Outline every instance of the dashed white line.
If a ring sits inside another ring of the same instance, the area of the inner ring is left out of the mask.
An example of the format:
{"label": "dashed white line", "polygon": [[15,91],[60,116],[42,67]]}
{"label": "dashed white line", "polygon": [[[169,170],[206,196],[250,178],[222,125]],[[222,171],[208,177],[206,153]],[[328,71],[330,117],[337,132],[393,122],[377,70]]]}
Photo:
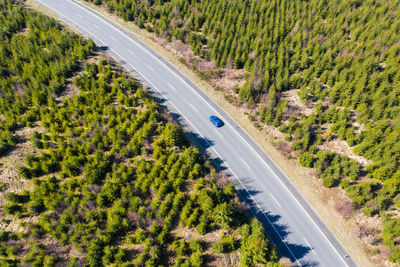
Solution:
{"label": "dashed white line", "polygon": [[168,85],[171,89],[176,90],[175,87],[168,82],[167,83]]}
{"label": "dashed white line", "polygon": [[77,15],[79,18],[83,18],[83,17],[81,14],[77,14]]}
{"label": "dashed white line", "polygon": [[92,24],[94,28],[95,27],[96,29],[100,29],[100,28],[97,24]]}
{"label": "dashed white line", "polygon": [[303,239],[307,244],[311,250],[316,256],[317,254],[316,253],[307,240],[303,237]]}
{"label": "dashed white line", "polygon": [[250,169],[250,167],[247,163],[242,157],[241,160],[244,164],[245,164],[248,169]]}
{"label": "dashed white line", "polygon": [[281,205],[280,204],[272,194],[271,192],[270,195],[271,197],[277,205],[281,208]]}
{"label": "dashed white line", "polygon": [[63,4],[61,5],[63,8],[67,8],[67,6]]}
{"label": "dashed white line", "polygon": [[[274,226],[270,220],[264,212],[263,215],[272,227],[278,236],[282,241],[284,246],[286,247],[289,252],[299,265],[300,265],[300,263],[292,251],[285,242],[283,238],[276,228]],[[227,162],[225,162],[225,164],[232,172],[236,179],[246,191],[249,196],[259,210],[262,211],[261,207],[248,190]],[[202,137],[202,136],[199,130],[187,119],[183,113],[181,113],[183,117],[200,136]],[[205,141],[218,157],[222,158],[218,152],[212,146],[206,138]],[[148,81],[150,85],[154,88],[162,95],[167,99],[162,92],[149,81]],[[180,111],[172,101],[168,102],[179,112]],[[145,77],[140,71],[136,71],[143,77]],[[117,52],[113,50],[113,52],[117,54],[120,58],[121,57]],[[134,69],[134,68],[129,62],[128,65]]]}
{"label": "dashed white line", "polygon": [[110,38],[115,41],[116,41],[116,38],[114,36],[110,35]]}
{"label": "dashed white line", "polygon": [[146,66],[152,71],[154,71],[154,69],[149,65]]}
{"label": "dashed white line", "polygon": [[[251,197],[258,207],[260,209],[257,202],[254,200],[252,195],[248,192],[246,186],[245,188],[244,186],[240,180],[237,176],[232,169],[233,174],[246,190],[248,193],[250,197]],[[285,242],[284,245],[296,260],[297,261],[296,257],[294,256],[292,252],[289,248]],[[283,239],[276,230],[274,226],[272,224],[272,226],[275,230],[281,239],[282,241]],[[175,74],[177,77],[183,81],[184,81],[182,78]],[[212,147],[211,149],[215,151],[214,152],[218,155],[218,154]],[[167,66],[167,69],[173,73],[172,70],[170,70]],[[267,218],[265,214],[264,215],[269,222],[268,216]],[[316,223],[312,220],[312,221],[314,224]],[[146,52],[148,51],[144,49]],[[150,55],[152,54],[148,52]],[[155,86],[154,88],[155,88],[158,90]],[[133,41],[133,42],[137,43],[134,41]],[[119,56],[118,53],[117,55]],[[187,84],[186,81],[185,83]],[[198,94],[196,91],[195,92]],[[206,101],[205,102],[208,104]],[[191,124],[190,121],[189,123]],[[196,127],[195,129],[197,130]],[[268,164],[267,165],[269,168]],[[275,172],[274,174],[276,175]],[[322,232],[320,229],[319,230]],[[121,30],[120,32],[122,32]],[[191,87],[190,85],[189,87]],[[193,128],[193,125],[192,126]],[[228,167],[229,169],[229,166]],[[297,199],[296,200],[297,202]],[[325,237],[326,239],[326,236]]]}
{"label": "dashed white line", "polygon": [[198,112],[197,108],[192,105],[194,104],[190,104],[190,105],[192,108],[193,109],[197,112]]}
{"label": "dashed white line", "polygon": [[224,136],[222,136],[220,132],[219,134],[219,131],[215,129],[214,130],[217,134],[218,135],[222,138]]}
{"label": "dashed white line", "polygon": [[134,52],[130,49],[127,50],[131,53],[131,54],[135,56],[136,55],[135,52]]}

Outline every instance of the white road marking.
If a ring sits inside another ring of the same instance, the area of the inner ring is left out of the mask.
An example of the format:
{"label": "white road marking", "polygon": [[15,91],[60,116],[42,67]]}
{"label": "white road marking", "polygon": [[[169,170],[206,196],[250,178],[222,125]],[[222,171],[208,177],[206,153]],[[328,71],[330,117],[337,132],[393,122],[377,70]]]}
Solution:
{"label": "white road marking", "polygon": [[216,135],[218,135],[222,138],[224,137],[220,134],[222,133],[218,133],[220,132],[216,129],[213,130],[218,134]]}
{"label": "white road marking", "polygon": [[83,18],[83,16],[79,14],[76,15],[80,18]]}
{"label": "white road marking", "polygon": [[135,56],[136,55],[135,52],[134,52],[130,49],[127,50],[131,53],[131,54]]}
{"label": "white road marking", "polygon": [[116,40],[116,38],[114,36],[110,35],[110,38],[114,40],[115,42]]}
{"label": "white road marking", "polygon": [[67,8],[67,6],[63,4],[61,5],[63,8]]}
{"label": "white road marking", "polygon": [[[344,263],[346,263],[342,257],[333,245],[328,239],[327,237],[317,225],[316,223],[307,212],[306,213],[312,222],[328,241],[328,242],[340,257]],[[255,201],[256,205],[261,210],[257,202],[253,198],[253,196],[249,193],[247,189],[231,168],[226,164],[228,168],[232,171],[237,180],[241,183],[251,198]],[[283,184],[285,188],[292,196],[302,209],[305,211],[304,207],[300,205],[299,201],[295,198],[288,188],[284,185],[282,181],[278,178],[276,173],[272,171],[277,179]],[[133,40],[125,33],[111,24],[108,25],[121,33],[126,37],[136,44],[138,43],[134,40]],[[181,80],[190,87],[193,87],[188,84],[178,75],[174,72],[161,61],[159,62],[166,67],[171,73],[175,74],[177,78]],[[284,245],[296,260],[298,264],[299,263],[297,259],[289,248],[285,242]],[[45,6],[57,13],[61,14],[55,10],[41,1],[37,0],[37,1],[42,3]],[[108,22],[106,17],[97,11],[93,11],[101,17]],[[87,10],[75,3],[72,4],[76,5],[79,9],[80,8],[86,12]],[[148,51],[142,47],[142,49],[156,59],[158,59]],[[283,240],[279,233],[276,230],[274,226],[273,228],[277,233],[279,237]],[[219,156],[218,152],[212,147],[210,148]],[[193,124],[188,121],[191,126],[200,133],[193,125]],[[196,90],[193,91],[199,95],[202,100],[204,100]],[[257,152],[256,153],[260,158],[265,164],[265,162]],[[211,108],[211,105],[207,101],[203,101],[206,102]],[[269,221],[268,217],[264,214],[263,214],[268,221]],[[268,164],[266,164],[269,169],[272,169]],[[239,133],[235,131],[240,137],[242,136]],[[152,86],[155,88],[160,92],[157,87]],[[254,150],[251,146],[249,147]],[[117,52],[112,49],[112,51]],[[118,57],[120,55],[117,53]],[[175,108],[177,106],[173,105]],[[247,141],[244,142],[248,143]]]}
{"label": "white road marking", "polygon": [[244,164],[245,164],[248,169],[250,169],[250,167],[247,163],[242,157],[241,160]]}
{"label": "white road marking", "polygon": [[146,66],[152,71],[154,71],[154,69],[149,65]]}
{"label": "white road marking", "polygon": [[317,254],[316,253],[307,240],[303,237],[303,239],[307,244],[311,250],[316,256]]}
{"label": "white road marking", "polygon": [[197,108],[192,105],[194,104],[190,104],[190,105],[192,108],[193,109],[197,112],[198,112]]}
{"label": "white road marking", "polygon": [[[227,162],[225,162],[226,167],[231,170],[236,179],[241,185],[255,204],[259,211],[263,211],[260,206],[259,204],[250,193],[243,183]],[[283,244],[287,249],[292,256],[296,261],[299,266],[300,264],[299,260],[295,257],[295,256],[292,251],[285,242],[283,238],[265,213],[262,213],[263,215],[272,227],[281,240],[282,240]],[[186,117],[177,107],[174,103],[170,101],[169,103],[173,106],[173,108],[182,114],[182,116],[190,125],[199,135],[201,137],[203,137],[201,133]],[[205,141],[214,152],[219,158],[222,158],[218,152],[212,146],[206,138]],[[150,85],[154,88],[162,95],[167,99],[163,93],[155,86],[149,81],[148,81]],[[121,57],[118,53],[111,48],[111,50],[115,53],[120,57]],[[137,70],[138,73],[143,77],[145,77],[141,72]],[[128,64],[132,69],[136,69],[129,63]],[[252,211],[251,211],[255,217],[256,213]],[[187,131],[190,133],[190,130]]]}
{"label": "white road marking", "polygon": [[94,28],[95,27],[96,29],[100,29],[100,28],[97,24],[92,24]]}
{"label": "white road marking", "polygon": [[277,205],[281,208],[281,205],[280,204],[273,195],[274,194],[270,193],[271,197]]}
{"label": "white road marking", "polygon": [[168,86],[174,90],[175,91],[176,90],[174,86],[173,86],[168,82],[167,81]]}

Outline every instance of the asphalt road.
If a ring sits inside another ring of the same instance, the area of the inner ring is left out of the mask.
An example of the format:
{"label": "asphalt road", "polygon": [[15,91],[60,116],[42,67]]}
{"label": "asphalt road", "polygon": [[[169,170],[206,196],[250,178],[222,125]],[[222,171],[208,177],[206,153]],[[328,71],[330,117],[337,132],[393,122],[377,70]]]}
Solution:
{"label": "asphalt road", "polygon": [[[136,75],[144,79],[159,96],[170,110],[191,133],[202,147],[213,157],[214,162],[232,174],[231,179],[242,199],[246,201],[251,207],[252,211],[264,225],[270,238],[275,242],[281,254],[290,258],[300,266],[357,266],[340,243],[322,222],[318,216],[275,164],[243,130],[220,108],[211,100],[194,84],[164,59],[141,42],[138,38],[114,25],[99,14],[71,0],[35,0],[58,15],[63,20],[84,34],[94,39],[97,44],[108,48],[111,54]],[[226,125],[217,129],[208,119],[210,115],[216,115],[224,121]]]}

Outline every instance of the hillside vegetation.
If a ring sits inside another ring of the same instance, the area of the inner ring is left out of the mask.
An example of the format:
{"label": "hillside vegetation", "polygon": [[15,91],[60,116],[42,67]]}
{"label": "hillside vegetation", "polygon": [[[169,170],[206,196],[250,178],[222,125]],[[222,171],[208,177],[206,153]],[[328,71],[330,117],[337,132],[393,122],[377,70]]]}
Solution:
{"label": "hillside vegetation", "polygon": [[[245,0],[188,1],[182,0],[158,1],[125,0],[89,0],[98,5],[103,5],[126,20],[134,21],[138,26],[171,40],[177,39],[189,45],[194,53],[204,59],[213,61],[221,68],[244,68],[247,72],[244,86],[231,88],[243,102],[258,107],[251,113],[251,118],[276,127],[287,136],[286,141],[298,153],[301,166],[314,167],[326,187],[342,187],[353,202],[354,208],[363,210],[367,216],[379,215],[384,221],[383,241],[394,251],[389,260],[400,263],[400,242],[392,241],[399,238],[397,211],[400,206],[400,128],[400,1],[370,0],[363,1],[359,0],[269,0],[265,1]],[[339,153],[320,148],[333,139],[345,140],[355,153],[372,162],[366,166]],[[291,105],[284,94],[295,89],[302,102],[312,107],[312,114],[307,114],[296,105]],[[205,75],[211,78],[218,71],[211,71]]]}
{"label": "hillside vegetation", "polygon": [[[211,263],[224,265],[227,260],[236,265],[249,266],[260,264],[277,265],[278,256],[275,248],[266,237],[263,226],[251,215],[245,205],[240,202],[233,186],[222,173],[218,173],[207,158],[187,142],[181,130],[164,114],[164,110],[146,94],[139,83],[119,70],[97,52],[94,43],[67,31],[52,19],[25,8],[20,2],[12,0],[0,0],[0,114],[1,157],[5,158],[12,152],[18,150],[17,145],[29,141],[40,152],[27,155],[24,162],[17,162],[20,178],[33,181],[33,188],[20,192],[11,192],[2,180],[0,192],[8,199],[0,214],[2,218],[0,236],[0,266],[30,265],[35,266],[80,266],[84,265],[95,266],[109,265],[122,266],[200,266]],[[15,131],[34,127],[41,130],[33,131],[28,140],[19,139]],[[20,231],[7,228],[11,221],[20,221]]]}

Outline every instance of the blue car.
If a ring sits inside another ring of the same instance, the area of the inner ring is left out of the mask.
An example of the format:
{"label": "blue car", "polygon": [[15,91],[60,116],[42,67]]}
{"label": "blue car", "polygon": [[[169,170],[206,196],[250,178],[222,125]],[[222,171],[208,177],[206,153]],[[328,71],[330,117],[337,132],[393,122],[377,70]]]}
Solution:
{"label": "blue car", "polygon": [[222,127],[224,125],[223,121],[216,116],[213,115],[209,117],[210,121],[217,127]]}

